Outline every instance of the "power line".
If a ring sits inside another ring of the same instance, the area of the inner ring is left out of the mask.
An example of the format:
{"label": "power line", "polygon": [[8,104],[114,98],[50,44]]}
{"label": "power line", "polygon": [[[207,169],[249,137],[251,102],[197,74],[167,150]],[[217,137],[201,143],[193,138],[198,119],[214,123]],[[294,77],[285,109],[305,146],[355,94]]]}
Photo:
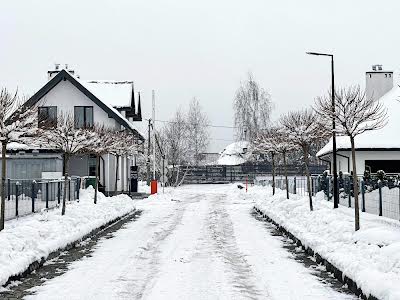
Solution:
{"label": "power line", "polygon": [[[204,124],[204,126],[208,127],[221,128],[236,129],[240,128],[239,127],[223,125],[222,125]],[[186,121],[182,122],[171,121],[163,120],[155,120],[156,122],[169,123],[181,123],[193,125],[198,125],[197,123],[185,122]]]}

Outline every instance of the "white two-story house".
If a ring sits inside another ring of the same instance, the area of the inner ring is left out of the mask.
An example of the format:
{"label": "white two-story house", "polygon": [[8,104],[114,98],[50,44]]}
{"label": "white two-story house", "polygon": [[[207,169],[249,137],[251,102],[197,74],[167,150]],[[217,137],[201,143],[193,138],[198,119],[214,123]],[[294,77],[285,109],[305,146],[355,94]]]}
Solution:
{"label": "white two-story house", "polygon": [[[383,170],[387,173],[393,173],[400,174],[400,141],[397,137],[400,131],[400,123],[398,120],[400,112],[400,90],[398,74],[391,71],[384,70],[381,65],[374,65],[371,71],[367,71],[365,76],[366,80],[366,97],[375,99],[379,99],[380,103],[387,109],[387,125],[378,130],[370,131],[365,132],[355,138],[356,162],[358,175],[362,175],[365,170],[375,173],[379,170]],[[347,136],[337,136],[337,165],[338,171],[346,172],[350,173],[352,169],[351,148],[350,141]],[[317,153],[317,157],[330,163],[333,159],[332,154],[332,139]]]}
{"label": "white two-story house", "polygon": [[[143,143],[144,138],[135,128],[135,121],[142,121],[141,110],[140,93],[136,110],[135,95],[132,81],[83,81],[67,67],[61,69],[57,64],[55,69],[48,72],[48,82],[41,88],[25,103],[29,106],[37,105],[39,122],[45,121],[57,124],[57,118],[61,113],[73,115],[76,127],[88,127],[98,124],[110,128],[114,128],[118,130],[128,130],[134,133],[134,139],[132,143]],[[62,176],[63,170],[62,154],[46,145],[33,146],[10,143],[8,150],[8,174],[10,178],[19,179],[39,179],[58,178]],[[115,156],[111,154],[101,155],[99,170],[99,184],[105,193],[129,191],[129,168],[136,163],[135,157],[129,157],[125,156],[119,157],[118,170]],[[70,176],[95,176],[95,158],[89,155],[76,155],[70,160],[69,172]]]}

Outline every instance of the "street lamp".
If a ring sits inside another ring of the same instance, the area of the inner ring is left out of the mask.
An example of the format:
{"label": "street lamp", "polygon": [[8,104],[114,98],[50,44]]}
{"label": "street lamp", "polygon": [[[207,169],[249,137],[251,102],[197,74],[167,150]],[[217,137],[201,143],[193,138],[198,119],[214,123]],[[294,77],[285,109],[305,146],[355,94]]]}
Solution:
{"label": "street lamp", "polygon": [[337,151],[336,146],[336,141],[335,118],[335,98],[334,75],[334,63],[333,54],[320,53],[314,52],[306,52],[306,54],[310,55],[323,56],[327,56],[331,58],[331,84],[332,92],[331,90],[332,104],[332,111],[333,115],[332,120],[332,141],[333,147],[332,151],[333,161],[333,188],[334,204],[334,208],[338,208],[339,201],[338,196],[338,191],[337,168],[337,162],[336,155]]}

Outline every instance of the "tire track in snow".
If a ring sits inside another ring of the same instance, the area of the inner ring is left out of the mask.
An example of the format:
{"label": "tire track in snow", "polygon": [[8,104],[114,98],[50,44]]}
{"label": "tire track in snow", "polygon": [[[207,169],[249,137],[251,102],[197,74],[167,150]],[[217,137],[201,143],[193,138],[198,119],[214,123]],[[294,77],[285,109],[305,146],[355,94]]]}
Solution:
{"label": "tire track in snow", "polygon": [[236,243],[233,226],[232,222],[224,204],[224,202],[226,195],[220,195],[215,195],[211,201],[211,205],[208,222],[208,227],[212,243],[217,254],[222,260],[227,268],[227,272],[232,276],[231,280],[232,286],[235,292],[237,291],[242,297],[249,299],[256,299],[268,297],[268,294],[262,293],[256,286],[252,279],[254,278],[251,268],[244,256],[240,251]]}
{"label": "tire track in snow", "polygon": [[159,257],[161,253],[160,246],[175,230],[176,228],[181,222],[186,209],[186,203],[182,205],[179,203],[177,208],[160,220],[155,220],[149,223],[147,227],[157,227],[161,225],[161,227],[153,233],[147,244],[141,247],[141,252],[128,260],[136,263],[135,268],[136,268],[135,277],[131,278],[121,277],[116,280],[124,285],[118,293],[119,299],[141,299],[146,291],[147,292],[154,284],[154,280],[159,272],[160,265],[160,261]]}

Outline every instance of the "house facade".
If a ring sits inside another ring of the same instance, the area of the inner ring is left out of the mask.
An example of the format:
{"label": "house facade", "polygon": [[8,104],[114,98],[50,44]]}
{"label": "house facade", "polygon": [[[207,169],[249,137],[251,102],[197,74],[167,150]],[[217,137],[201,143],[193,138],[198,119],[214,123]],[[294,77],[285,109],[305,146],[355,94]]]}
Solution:
{"label": "house facade", "polygon": [[[75,127],[89,127],[96,124],[117,130],[130,130],[134,135],[132,143],[143,143],[144,139],[135,127],[134,122],[141,121],[141,110],[140,95],[136,106],[135,99],[135,94],[132,81],[82,81],[75,73],[67,67],[61,69],[57,64],[55,69],[48,72],[48,82],[26,102],[27,106],[37,106],[39,127],[42,122],[57,124],[57,120],[60,114],[67,114],[74,117]],[[10,178],[19,179],[32,178],[45,179],[60,178],[63,173],[63,163],[62,154],[46,145],[33,146],[10,143],[8,147],[8,173]],[[129,168],[137,163],[135,157],[122,156],[118,157],[111,154],[105,154],[100,157],[99,181],[100,185],[106,193],[129,191]],[[95,158],[90,155],[76,155],[70,159],[69,174],[73,176],[95,176]]]}
{"label": "house facade", "polygon": [[[371,71],[366,72],[366,97],[371,97],[380,101],[387,110],[387,122],[386,126],[378,130],[368,131],[360,135],[355,138],[356,158],[356,163],[358,175],[362,175],[366,169],[374,174],[379,170],[383,170],[387,173],[396,173],[400,174],[400,141],[397,137],[400,131],[400,124],[397,119],[400,113],[400,88],[392,71],[384,71],[381,65],[374,65]],[[337,136],[337,168],[344,173],[350,173],[352,169],[351,148],[350,141],[347,136]],[[316,154],[319,158],[330,163],[332,162],[332,139]]]}

